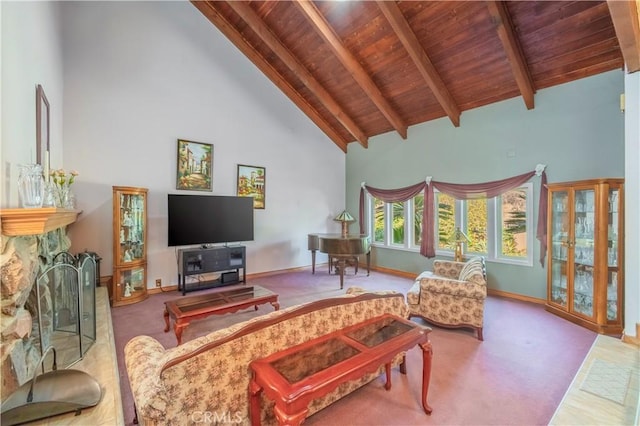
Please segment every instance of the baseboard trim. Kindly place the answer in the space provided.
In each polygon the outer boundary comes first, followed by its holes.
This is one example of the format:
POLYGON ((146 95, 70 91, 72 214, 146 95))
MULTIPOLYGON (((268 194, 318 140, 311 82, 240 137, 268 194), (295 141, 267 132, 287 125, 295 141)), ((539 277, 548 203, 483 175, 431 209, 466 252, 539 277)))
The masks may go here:
POLYGON ((505 298, 518 300, 536 304, 542 305, 546 304, 546 299, 542 299, 524 295, 493 289, 488 289, 487 291, 489 295, 505 298))
POLYGON ((632 344, 636 346, 640 346, 640 323, 636 323, 636 334, 635 336, 631 336, 627 335, 623 332, 621 340, 625 343, 632 344))

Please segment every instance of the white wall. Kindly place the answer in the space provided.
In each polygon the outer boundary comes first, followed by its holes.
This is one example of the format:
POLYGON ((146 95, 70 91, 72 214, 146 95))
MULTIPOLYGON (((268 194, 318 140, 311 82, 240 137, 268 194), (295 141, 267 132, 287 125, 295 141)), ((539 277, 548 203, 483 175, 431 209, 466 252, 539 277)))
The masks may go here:
POLYGON ((177 138, 214 144, 213 195, 235 195, 237 163, 266 167, 266 210, 255 210, 255 241, 247 244, 248 274, 307 265, 311 262, 306 243, 308 232, 337 231, 331 218, 344 208, 344 154, 305 116, 189 2, 69 2, 62 5, 64 58, 65 168, 78 170, 80 174, 74 186, 82 216, 70 229, 74 251, 93 250, 102 255, 102 275, 109 275, 112 264, 112 185, 148 187, 148 283, 151 288, 158 277, 166 284, 178 282, 174 248, 167 248, 167 193, 196 193, 175 190, 177 138))
POLYGON ((625 98, 626 102, 625 117, 625 262, 625 334, 629 336, 636 336, 636 324, 640 324, 640 211, 640 76, 640 71, 633 74, 625 74, 625 98))
POLYGON ((59 13, 59 2, 14 2, 0 1, 1 19, 1 96, 2 100, 1 149, 0 206, 4 208, 19 207, 18 187, 17 182, 19 164, 36 163, 36 84, 42 85, 50 105, 50 134, 51 164, 62 165, 63 70, 59 13))

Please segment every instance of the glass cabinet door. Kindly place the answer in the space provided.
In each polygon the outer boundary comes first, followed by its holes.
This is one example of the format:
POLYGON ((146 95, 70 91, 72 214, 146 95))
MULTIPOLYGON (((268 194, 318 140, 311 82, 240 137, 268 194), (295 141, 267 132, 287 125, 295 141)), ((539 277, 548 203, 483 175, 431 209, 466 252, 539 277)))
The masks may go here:
POLYGON ((574 280, 573 311, 593 318, 594 312, 594 254, 595 214, 595 190, 591 189, 575 190, 574 205, 575 218, 574 227, 573 262, 574 280))
POLYGON ((608 275, 607 296, 607 321, 618 321, 618 301, 620 298, 620 289, 618 283, 618 264, 620 245, 619 240, 620 218, 619 214, 620 210, 620 192, 618 188, 610 188, 608 196, 608 221, 607 266, 608 275))
POLYGON ((604 178, 570 182, 548 183, 547 214, 547 294, 546 309, 551 312, 599 333, 606 334, 621 334, 623 330, 624 279, 624 180, 619 178, 604 178))
POLYGON ((134 194, 122 193, 120 196, 120 233, 119 231, 120 247, 119 254, 120 264, 126 265, 128 263, 140 261, 144 261, 145 251, 144 243, 145 241, 145 231, 144 227, 145 221, 145 199, 143 194, 134 194))
POLYGON ((142 266, 117 271, 117 275, 115 278, 119 300, 140 297, 141 294, 146 293, 146 268, 142 266))
POLYGON ((551 225, 553 231, 551 237, 551 258, 552 262, 551 269, 551 297, 553 302, 566 308, 567 306, 567 265, 569 241, 569 195, 567 191, 558 191, 552 193, 552 204, 551 225))

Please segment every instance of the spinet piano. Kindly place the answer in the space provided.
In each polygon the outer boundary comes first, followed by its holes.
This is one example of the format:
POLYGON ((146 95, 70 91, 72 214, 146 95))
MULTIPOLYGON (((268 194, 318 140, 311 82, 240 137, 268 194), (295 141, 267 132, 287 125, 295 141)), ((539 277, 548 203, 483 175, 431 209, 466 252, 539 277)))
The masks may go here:
POLYGON ((336 269, 340 276, 340 288, 343 289, 344 274, 344 270, 348 259, 361 254, 365 254, 367 259, 367 275, 369 275, 370 267, 370 248, 371 250, 370 238, 368 235, 350 234, 343 236, 340 234, 308 234, 308 248, 312 253, 312 273, 315 273, 315 267, 316 251, 327 253, 329 257, 337 260, 336 269))

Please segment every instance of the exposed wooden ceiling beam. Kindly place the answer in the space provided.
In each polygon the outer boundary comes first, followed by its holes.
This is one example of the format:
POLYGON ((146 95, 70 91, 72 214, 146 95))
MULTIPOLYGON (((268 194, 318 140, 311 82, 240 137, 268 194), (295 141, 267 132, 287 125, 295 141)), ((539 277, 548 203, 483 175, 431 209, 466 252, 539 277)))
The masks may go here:
POLYGON ((407 126, 399 115, 386 99, 379 88, 351 52, 343 45, 342 41, 327 21, 314 4, 307 0, 295 0, 294 2, 307 18, 317 32, 328 44, 343 65, 387 120, 401 136, 403 139, 407 139, 407 126))
POLYGON ((614 0, 607 0, 608 6, 614 26, 616 34, 623 56, 626 67, 628 72, 635 72, 640 70, 640 22, 639 24, 640 9, 639 0, 626 1, 614 0))
POLYGON ((460 126, 460 111, 456 103, 439 74, 436 70, 427 54, 422 47, 419 41, 397 5, 395 1, 389 1, 379 0, 376 2, 403 45, 436 98, 456 128, 460 126))
POLYGON ((264 21, 261 19, 248 3, 233 1, 228 1, 227 5, 233 9, 249 26, 256 34, 274 53, 285 64, 291 69, 305 86, 310 89, 320 101, 335 117, 354 137, 365 149, 368 145, 368 137, 341 107, 338 103, 305 67, 271 31, 264 21))
POLYGON ((500 1, 489 0, 486 4, 496 26, 497 33, 502 43, 513 73, 517 85, 520 91, 526 106, 529 110, 534 108, 534 97, 535 89, 533 85, 533 80, 531 76, 521 47, 512 24, 511 18, 504 2, 500 1))
POLYGON ((193 0, 192 4, 211 22, 248 58, 311 119, 343 152, 347 153, 347 141, 319 114, 317 110, 307 103, 305 99, 290 85, 282 75, 271 66, 265 58, 260 55, 243 37, 215 8, 210 2, 204 1, 193 0))

